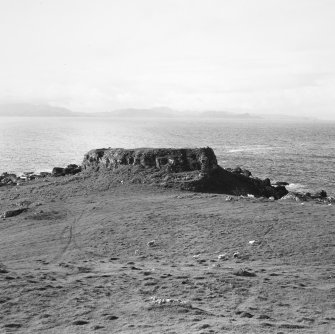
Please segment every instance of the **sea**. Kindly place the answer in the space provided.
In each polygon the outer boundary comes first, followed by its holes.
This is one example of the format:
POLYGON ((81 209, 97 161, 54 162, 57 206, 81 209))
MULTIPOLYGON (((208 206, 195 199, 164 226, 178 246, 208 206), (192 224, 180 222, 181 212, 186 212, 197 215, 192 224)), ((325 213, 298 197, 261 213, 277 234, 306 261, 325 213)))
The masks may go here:
POLYGON ((86 117, 65 117, 61 118, 51 117, 0 117, 0 173, 5 172, 15 173, 49 171, 55 166, 64 167, 71 163, 80 164, 85 153, 94 148, 109 148, 168 147, 176 148, 189 147, 212 147, 221 166, 225 168, 238 166, 250 170, 254 177, 269 178, 273 181, 284 181, 289 183, 288 189, 300 192, 326 190, 329 195, 335 195, 335 122, 315 121, 295 121, 251 119, 133 119, 86 117))

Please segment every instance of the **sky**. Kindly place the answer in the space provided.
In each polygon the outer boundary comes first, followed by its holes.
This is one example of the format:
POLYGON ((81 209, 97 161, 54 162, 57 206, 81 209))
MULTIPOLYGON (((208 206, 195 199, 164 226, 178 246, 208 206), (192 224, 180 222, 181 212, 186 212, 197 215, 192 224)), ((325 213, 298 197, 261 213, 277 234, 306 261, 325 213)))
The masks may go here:
POLYGON ((70 108, 74 111, 106 111, 123 108, 148 108, 162 106, 184 111, 217 110, 313 116, 335 119, 335 0, 56 0, 0 0, 0 103, 17 102, 42 103, 70 108))

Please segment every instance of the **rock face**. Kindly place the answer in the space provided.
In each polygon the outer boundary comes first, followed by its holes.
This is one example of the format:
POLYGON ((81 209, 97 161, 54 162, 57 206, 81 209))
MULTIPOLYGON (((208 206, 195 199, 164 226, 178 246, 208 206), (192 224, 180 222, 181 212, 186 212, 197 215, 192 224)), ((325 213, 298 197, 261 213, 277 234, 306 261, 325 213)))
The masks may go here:
POLYGON ((113 149, 97 149, 89 151, 85 156, 82 165, 83 169, 98 168, 104 168, 113 170, 122 165, 143 166, 141 167, 163 169, 171 172, 175 172, 199 171, 203 173, 207 173, 218 168, 216 157, 212 149, 208 147, 207 148, 185 149, 160 148, 156 149, 147 148, 131 149, 123 149, 119 148, 113 149))
POLYGON ((268 179, 263 180, 247 176, 243 174, 238 174, 229 171, 219 166, 218 168, 193 184, 190 182, 189 190, 207 192, 223 193, 227 194, 248 196, 249 194, 258 197, 273 197, 278 199, 286 195, 288 192, 284 186, 279 186, 275 187, 270 184, 268 179))
POLYGON ((223 193, 235 195, 246 195, 251 194, 257 196, 274 197, 276 200, 289 193, 284 186, 272 186, 269 179, 263 180, 251 177, 251 172, 240 168, 230 169, 225 169, 219 166, 215 155, 212 149, 208 147, 204 148, 188 149, 189 148, 178 149, 151 149, 147 148, 133 149, 110 148, 106 149, 97 149, 89 151, 84 157, 82 165, 82 169, 88 171, 111 171, 122 177, 121 184, 126 179, 132 181, 135 174, 139 175, 143 178, 138 182, 145 183, 158 183, 165 186, 178 187, 182 189, 194 191, 223 193))

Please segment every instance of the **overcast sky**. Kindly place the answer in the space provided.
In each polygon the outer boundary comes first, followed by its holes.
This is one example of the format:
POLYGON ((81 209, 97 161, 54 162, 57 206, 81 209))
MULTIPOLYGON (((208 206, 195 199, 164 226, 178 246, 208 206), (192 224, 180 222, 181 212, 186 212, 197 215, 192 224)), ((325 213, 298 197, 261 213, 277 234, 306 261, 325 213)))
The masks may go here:
POLYGON ((165 106, 181 110, 234 110, 316 116, 335 117, 335 0, 73 0, 0 0, 0 102, 20 101, 51 104, 67 107, 75 111, 105 111, 120 108, 165 106))

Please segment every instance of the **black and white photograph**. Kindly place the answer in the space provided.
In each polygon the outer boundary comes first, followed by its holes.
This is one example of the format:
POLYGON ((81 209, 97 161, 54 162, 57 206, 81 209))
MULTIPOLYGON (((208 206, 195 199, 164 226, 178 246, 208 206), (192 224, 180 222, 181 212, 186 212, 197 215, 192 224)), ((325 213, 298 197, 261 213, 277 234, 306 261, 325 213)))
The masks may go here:
POLYGON ((335 334, 335 0, 0 0, 0 333, 9 334, 212 334, 335 334))

